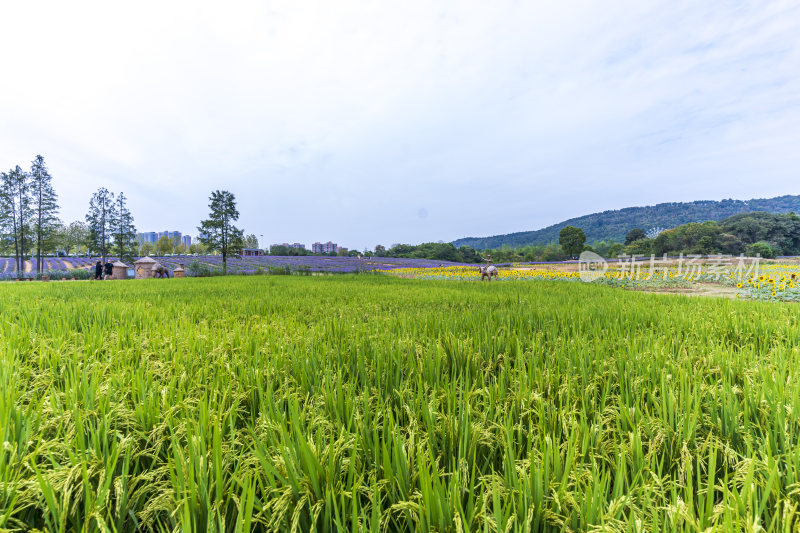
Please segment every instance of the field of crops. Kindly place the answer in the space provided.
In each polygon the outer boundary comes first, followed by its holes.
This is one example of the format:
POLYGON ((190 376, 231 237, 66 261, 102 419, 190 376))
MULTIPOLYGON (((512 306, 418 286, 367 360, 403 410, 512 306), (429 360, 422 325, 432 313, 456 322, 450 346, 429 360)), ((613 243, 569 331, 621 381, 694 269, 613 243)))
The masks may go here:
MULTIPOLYGON (((760 261, 750 258, 727 258, 725 262, 709 260, 679 262, 672 260, 662 263, 643 260, 637 262, 623 261, 611 264, 595 281, 608 286, 639 289, 644 288, 654 289, 674 287, 689 287, 693 283, 706 283, 737 288, 736 296, 745 299, 772 301, 800 302, 800 263, 795 260, 760 261)), ((565 269, 572 263, 562 262, 554 264, 516 264, 500 266, 496 280, 501 281, 582 281, 579 268, 565 269)), ((474 280, 479 278, 476 265, 446 265, 439 267, 403 267, 392 270, 392 274, 419 279, 462 280, 474 280)))
POLYGON ((794 531, 800 523, 800 314, 794 304, 652 295, 593 284, 540 281, 488 283, 375 276, 238 276, 164 281, 0 284, 0 530, 40 528, 55 531, 643 531, 794 531))
MULTIPOLYGON (((455 266, 463 264, 445 261, 424 259, 375 257, 370 258, 323 256, 269 256, 247 257, 232 256, 227 259, 228 273, 249 275, 278 270, 285 272, 330 273, 356 273, 389 271, 402 268, 425 268, 455 266)), ((217 255, 206 255, 202 256, 170 256, 154 258, 168 268, 170 273, 179 266, 190 267, 187 271, 187 275, 192 276, 197 274, 190 265, 196 264, 203 275, 222 274, 223 270, 222 256, 217 255)), ((45 272, 53 279, 70 278, 74 273, 73 269, 92 269, 99 258, 85 257, 72 257, 56 258, 43 258, 45 272)), ((14 258, 0 257, 0 281, 7 281, 19 278, 37 279, 34 264, 29 260, 27 271, 18 273, 14 258)), ((119 259, 113 256, 106 259, 113 262, 119 259)))

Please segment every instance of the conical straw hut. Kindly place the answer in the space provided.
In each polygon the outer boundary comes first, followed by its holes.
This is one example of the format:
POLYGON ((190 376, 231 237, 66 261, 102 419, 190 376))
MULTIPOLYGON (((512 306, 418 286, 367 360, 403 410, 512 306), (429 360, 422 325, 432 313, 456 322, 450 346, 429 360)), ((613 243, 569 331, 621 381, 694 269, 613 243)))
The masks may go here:
POLYGON ((135 279, 143 279, 153 277, 153 273, 152 268, 154 264, 157 264, 157 261, 148 256, 147 257, 143 257, 134 262, 135 275, 135 279))
POLYGON ((112 279, 117 280, 122 280, 127 279, 128 275, 128 265, 120 261, 117 261, 112 264, 112 279))

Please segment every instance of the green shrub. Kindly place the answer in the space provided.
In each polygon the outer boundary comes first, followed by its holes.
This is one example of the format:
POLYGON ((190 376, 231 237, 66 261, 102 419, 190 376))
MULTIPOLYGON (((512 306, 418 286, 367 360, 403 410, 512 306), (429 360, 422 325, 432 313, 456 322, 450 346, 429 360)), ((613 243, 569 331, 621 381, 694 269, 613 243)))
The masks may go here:
POLYGON ((72 277, 78 280, 86 280, 94 277, 94 272, 88 269, 71 269, 67 272, 69 272, 69 277, 72 277))
POLYGON ((211 276, 211 270, 209 266, 194 259, 186 268, 187 275, 193 277, 211 276))
POLYGON ((292 272, 290 266, 268 266, 268 275, 291 275, 292 272))
POLYGON ((746 254, 751 257, 759 256, 766 259, 773 259, 776 255, 776 251, 768 242, 760 241, 749 245, 746 248, 746 254))

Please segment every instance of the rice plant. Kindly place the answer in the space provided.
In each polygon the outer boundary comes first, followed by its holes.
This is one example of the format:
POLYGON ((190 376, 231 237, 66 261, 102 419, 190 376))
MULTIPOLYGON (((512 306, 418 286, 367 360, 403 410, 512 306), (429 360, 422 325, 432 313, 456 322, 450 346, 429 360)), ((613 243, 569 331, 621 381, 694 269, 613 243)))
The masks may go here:
POLYGON ((800 385, 794 371, 800 367, 800 312, 790 304, 636 294, 600 285, 541 281, 495 283, 402 279, 388 276, 237 277, 93 283, 0 284, 0 530, 99 531, 437 531, 796 531, 800 526, 800 385))

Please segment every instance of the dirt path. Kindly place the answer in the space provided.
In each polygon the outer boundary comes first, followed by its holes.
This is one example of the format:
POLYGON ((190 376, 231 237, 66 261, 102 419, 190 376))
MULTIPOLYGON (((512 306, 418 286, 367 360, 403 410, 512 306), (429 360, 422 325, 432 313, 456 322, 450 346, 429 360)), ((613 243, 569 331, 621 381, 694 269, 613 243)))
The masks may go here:
POLYGON ((62 258, 62 260, 65 265, 67 269, 71 269, 75 268, 71 262, 66 260, 63 260, 62 258))
MULTIPOLYGON (((567 272, 576 272, 580 269, 578 263, 541 263, 539 264, 523 264, 512 267, 515 270, 553 270, 567 272)), ((501 269, 507 269, 510 267, 498 267, 501 269)))
POLYGON ((640 289, 631 289, 641 292, 649 292, 659 294, 676 294, 694 296, 721 297, 723 298, 734 299, 739 292, 735 287, 725 285, 710 283, 693 283, 688 287, 666 288, 640 289))
POLYGON ((24 272, 28 273, 33 271, 33 262, 31 261, 25 261, 23 266, 24 272))

